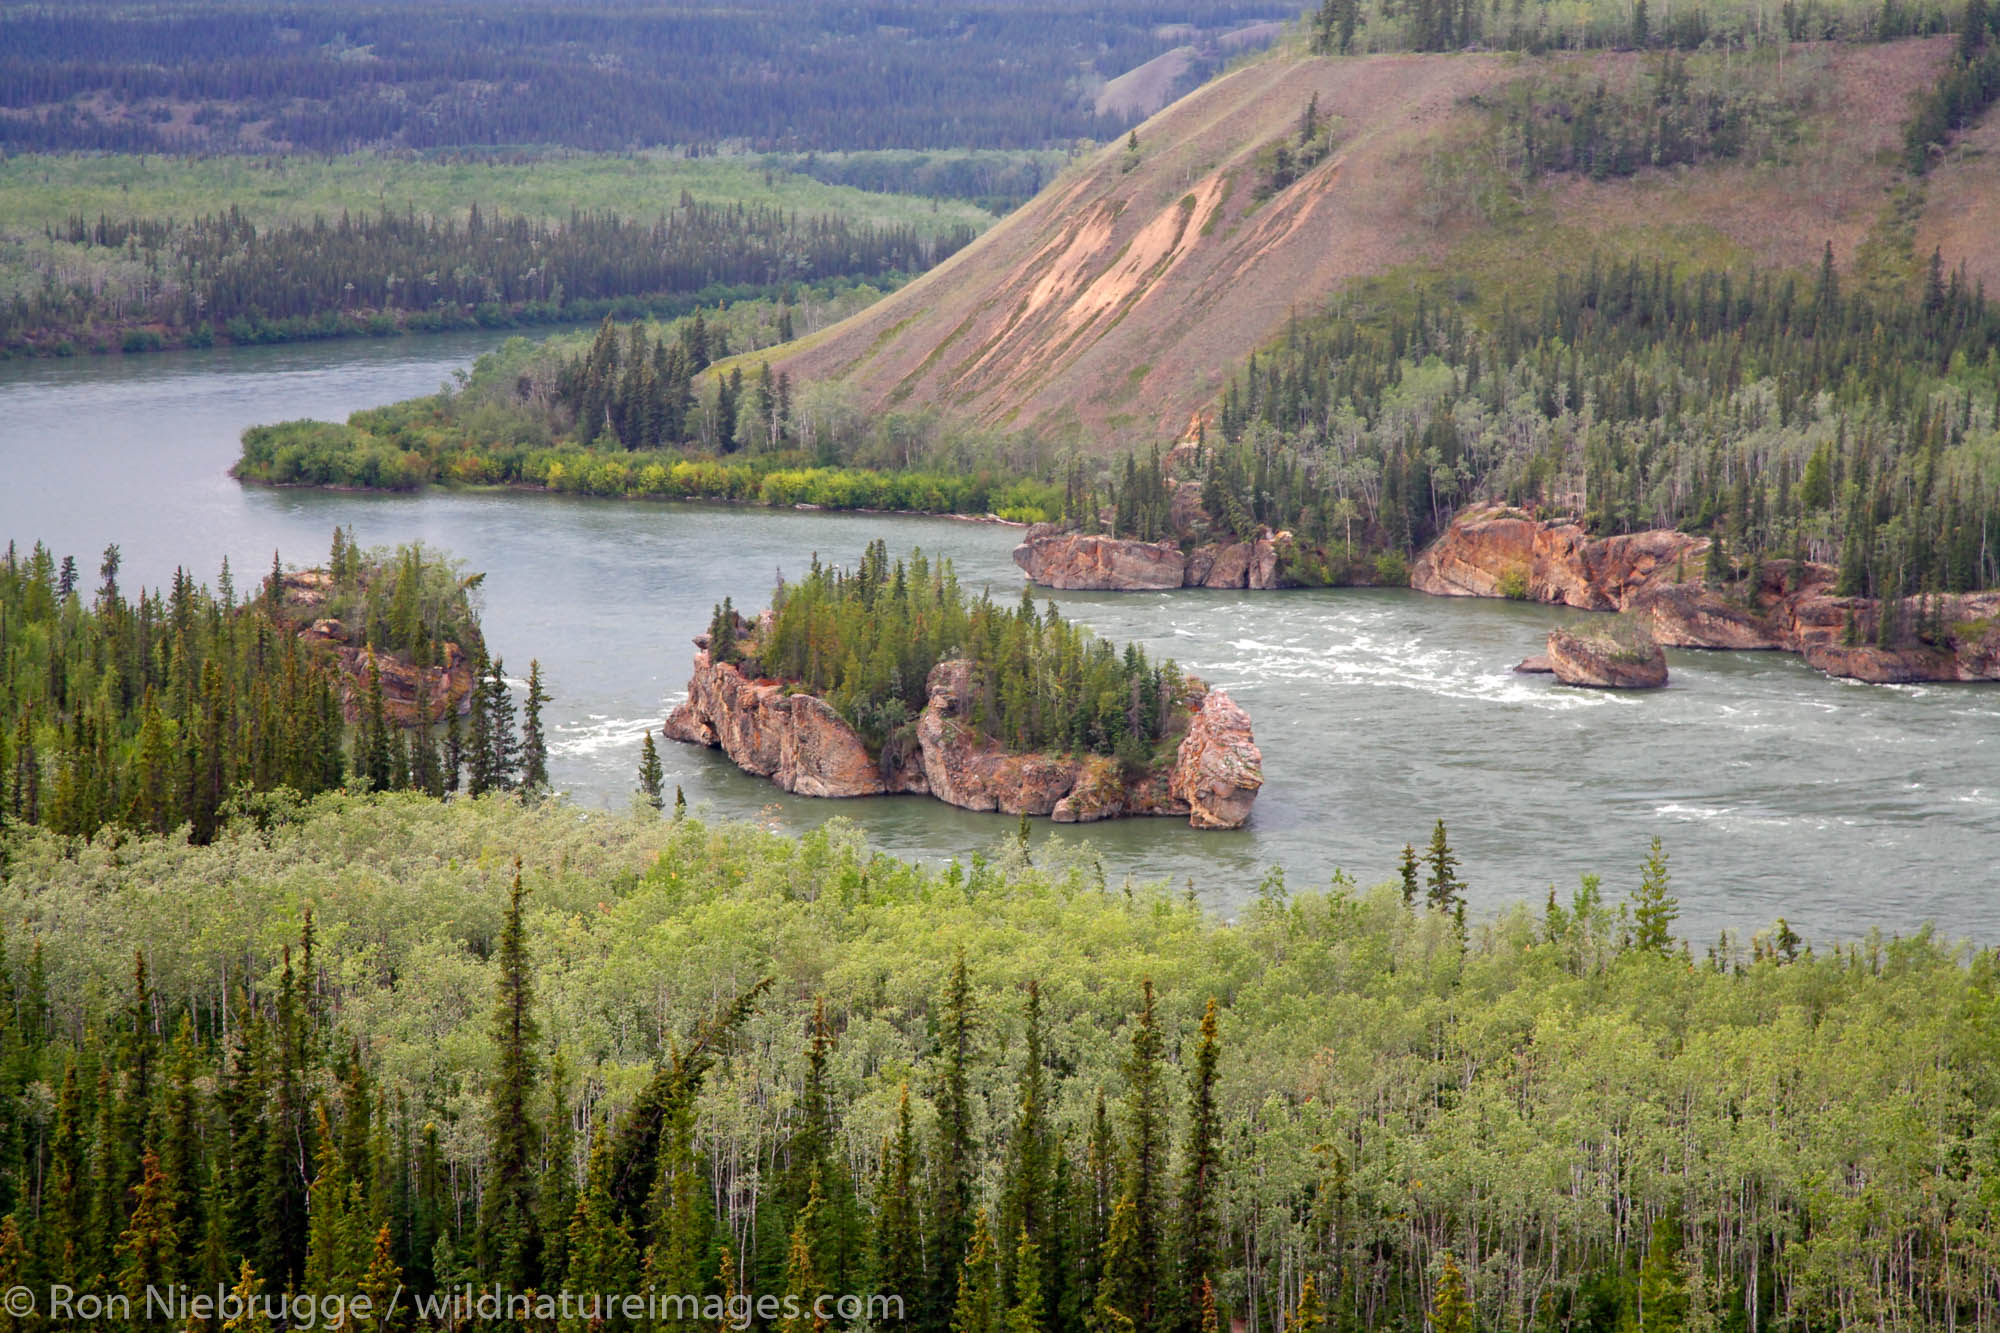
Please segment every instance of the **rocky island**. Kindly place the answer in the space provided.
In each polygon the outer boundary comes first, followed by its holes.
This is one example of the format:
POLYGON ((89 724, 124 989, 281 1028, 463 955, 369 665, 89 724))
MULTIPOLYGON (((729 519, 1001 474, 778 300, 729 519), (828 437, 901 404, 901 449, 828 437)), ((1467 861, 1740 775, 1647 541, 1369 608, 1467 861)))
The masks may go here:
POLYGON ((1422 592, 1443 596, 1508 597, 1592 611, 1629 613, 1664 647, 1795 652, 1829 675, 1876 683, 2000 680, 2000 590, 1881 599, 1838 594, 1836 569, 1818 562, 1775 559, 1756 563, 1739 577, 1706 578, 1711 538, 1663 529, 1593 539, 1575 522, 1540 519, 1516 509, 1489 505, 1464 512, 1413 564, 1410 584, 1422 592))
POLYGON ((1225 694, 1184 673, 1171 661, 1153 664, 1136 645, 1120 651, 1026 599, 1012 611, 960 592, 947 561, 933 566, 919 553, 892 566, 878 541, 852 572, 818 566, 801 583, 781 585, 770 609, 748 621, 725 602, 697 644, 688 696, 665 720, 667 738, 719 748, 740 767, 796 794, 827 797, 917 793, 971 810, 1045 816, 1064 823, 1143 815, 1184 816, 1197 829, 1234 829, 1246 823, 1262 780, 1261 759, 1246 712, 1225 694))

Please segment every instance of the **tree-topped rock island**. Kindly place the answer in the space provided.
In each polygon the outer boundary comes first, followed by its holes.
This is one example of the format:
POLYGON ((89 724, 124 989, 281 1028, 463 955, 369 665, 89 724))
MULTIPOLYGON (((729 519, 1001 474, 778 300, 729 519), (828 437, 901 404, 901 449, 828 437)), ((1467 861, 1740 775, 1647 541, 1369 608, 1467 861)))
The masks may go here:
POLYGON ((1129 815, 1185 816, 1197 829, 1232 829, 1245 824, 1263 777, 1248 715, 1225 694, 1131 644, 1120 650, 1027 596, 1012 610, 961 591, 949 560, 933 563, 920 552, 893 563, 878 540, 851 571, 818 563, 798 582, 780 582, 770 608, 748 621, 726 600, 697 644, 688 696, 667 718, 663 733, 671 739, 719 748, 742 768, 797 794, 832 797, 924 793, 965 809, 1052 817, 1059 822, 1084 822, 1129 815))

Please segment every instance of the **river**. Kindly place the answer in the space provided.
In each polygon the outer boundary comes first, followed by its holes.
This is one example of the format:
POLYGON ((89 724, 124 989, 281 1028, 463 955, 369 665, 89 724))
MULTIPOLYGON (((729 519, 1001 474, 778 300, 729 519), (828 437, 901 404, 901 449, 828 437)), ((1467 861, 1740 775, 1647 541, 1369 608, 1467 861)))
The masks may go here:
MULTIPOLYGON (((1203 834, 1168 819, 1035 829, 1034 842, 1088 840, 1112 884, 1166 878, 1226 914, 1242 907, 1274 864, 1293 888, 1324 886, 1338 868, 1365 885, 1391 878, 1403 843, 1425 844, 1434 818, 1446 819, 1476 915, 1599 874, 1612 901, 1635 889, 1649 838, 1664 838, 1683 912, 1677 930, 1702 950, 1724 927, 1748 935, 1781 915, 1812 941, 1936 926, 1947 935, 2000 943, 2000 687, 1876 687, 1828 680, 1787 655, 1670 652, 1671 688, 1633 696, 1577 691, 1508 670, 1570 613, 1508 603, 1438 600, 1399 590, 1252 593, 1062 594, 1059 605, 1114 639, 1136 638, 1231 692, 1253 715, 1267 776, 1249 829, 1203 834)), ((871 537, 952 557, 966 586, 1018 597, 1012 528, 961 522, 498 494, 360 495, 242 488, 226 475, 245 425, 308 416, 325 418, 434 389, 497 339, 475 334, 112 358, 0 363, 0 536, 75 554, 91 581, 106 542, 121 544, 128 584, 163 585, 182 564, 210 583, 227 555, 240 588, 252 586, 279 550, 289 563, 316 563, 339 523, 368 545, 423 539, 485 572, 483 615, 489 642, 515 677, 537 656, 552 694, 552 777, 582 806, 621 806, 629 799, 641 736, 684 690, 692 638, 726 594, 743 607, 763 605, 776 572, 855 556, 871 537)), ((962 856, 1014 834, 1015 819, 962 812, 918 796, 834 803, 789 797, 709 752, 667 743, 661 758, 694 807, 799 831, 836 814, 855 820, 884 851, 929 859, 962 856)))

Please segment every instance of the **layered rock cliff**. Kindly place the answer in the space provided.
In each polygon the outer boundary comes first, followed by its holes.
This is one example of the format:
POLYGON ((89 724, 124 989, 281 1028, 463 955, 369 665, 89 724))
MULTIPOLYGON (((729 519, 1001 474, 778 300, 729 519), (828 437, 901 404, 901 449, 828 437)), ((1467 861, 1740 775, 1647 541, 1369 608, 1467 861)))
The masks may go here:
POLYGON ((1227 540, 1201 543, 1184 552, 1176 541, 1149 542, 1058 530, 1052 525, 1036 525, 1012 554, 1031 582, 1047 588, 1078 590, 1152 590, 1194 587, 1221 589, 1270 589, 1278 587, 1280 556, 1292 540, 1291 533, 1265 530, 1251 541, 1227 540))
POLYGON ((893 745, 876 755, 824 700, 775 681, 748 678, 732 663, 713 661, 701 636, 686 699, 668 715, 662 733, 671 739, 722 749, 740 767, 800 795, 837 797, 924 792, 964 809, 1051 817, 1058 822, 1084 822, 1129 815, 1181 816, 1200 829, 1233 829, 1245 824, 1262 781, 1261 760, 1247 714, 1219 689, 1199 694, 1172 760, 1128 775, 1117 761, 1103 756, 1011 752, 969 725, 969 665, 959 660, 940 663, 927 679, 928 701, 914 728, 915 745, 893 745))
POLYGON ((1712 588, 1701 582, 1709 539, 1665 530, 1593 539, 1575 524, 1540 521, 1514 510, 1489 506, 1465 512, 1413 565, 1410 583, 1421 591, 1443 596, 1511 596, 1584 610, 1631 612, 1662 646, 1800 652, 1809 664, 1831 675, 1879 683, 2000 680, 2000 590, 1948 596, 1929 604, 1917 597, 1888 601, 1834 594, 1835 571, 1823 564, 1775 559, 1758 568, 1754 583, 1712 588), (1894 647, 1874 646, 1884 612, 1898 617, 1894 647))

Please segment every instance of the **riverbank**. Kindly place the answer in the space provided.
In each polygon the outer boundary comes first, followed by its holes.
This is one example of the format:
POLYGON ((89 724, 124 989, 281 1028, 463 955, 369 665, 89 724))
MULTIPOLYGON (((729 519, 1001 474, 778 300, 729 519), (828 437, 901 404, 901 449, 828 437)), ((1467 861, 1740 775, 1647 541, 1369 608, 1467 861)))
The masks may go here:
MULTIPOLYGON (((1872 683, 2000 681, 2000 590, 1882 599, 1837 593, 1837 571, 1827 564, 1774 558, 1712 582, 1707 577, 1710 539, 1667 529, 1593 539, 1575 522, 1540 519, 1505 506, 1483 505, 1465 510, 1409 567, 1409 586, 1435 596, 1497 598, 1637 616, 1664 647, 1793 652, 1830 676, 1872 683)), ((1056 589, 1114 591, 1200 587, 1268 590, 1289 585, 1284 573, 1292 534, 1267 530, 1251 541, 1226 540, 1185 550, 1173 541, 1146 542, 1043 528, 1034 530, 1012 555, 1032 583, 1056 589)))

